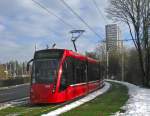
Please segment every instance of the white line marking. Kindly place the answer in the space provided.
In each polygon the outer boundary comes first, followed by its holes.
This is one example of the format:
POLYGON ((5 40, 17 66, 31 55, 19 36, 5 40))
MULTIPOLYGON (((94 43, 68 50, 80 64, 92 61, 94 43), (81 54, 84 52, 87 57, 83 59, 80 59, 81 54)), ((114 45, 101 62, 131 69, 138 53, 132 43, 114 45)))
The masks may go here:
POLYGON ((8 93, 4 93, 0 94, 0 96, 3 96, 13 94, 17 92, 10 92, 8 93))
POLYGON ((99 82, 99 80, 95 80, 97 81, 92 81, 81 83, 73 84, 69 86, 77 86, 81 85, 94 83, 99 82))

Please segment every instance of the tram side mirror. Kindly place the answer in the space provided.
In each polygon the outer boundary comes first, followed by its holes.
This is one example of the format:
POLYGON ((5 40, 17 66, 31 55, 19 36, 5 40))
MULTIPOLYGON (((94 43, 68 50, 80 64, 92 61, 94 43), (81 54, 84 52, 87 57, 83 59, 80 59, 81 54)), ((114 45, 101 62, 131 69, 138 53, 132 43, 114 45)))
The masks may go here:
POLYGON ((29 71, 30 63, 34 61, 33 60, 32 58, 27 64, 27 73, 29 71))

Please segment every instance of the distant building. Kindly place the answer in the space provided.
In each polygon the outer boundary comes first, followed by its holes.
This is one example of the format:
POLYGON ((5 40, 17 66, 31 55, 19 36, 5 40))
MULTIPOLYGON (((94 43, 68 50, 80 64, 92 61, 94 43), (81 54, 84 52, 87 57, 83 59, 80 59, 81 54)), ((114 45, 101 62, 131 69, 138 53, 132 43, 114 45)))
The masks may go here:
POLYGON ((6 65, 4 64, 0 64, 0 80, 5 79, 7 79, 6 75, 7 71, 6 73, 6 67, 5 69, 6 65))
POLYGON ((121 31, 118 25, 116 24, 110 24, 105 26, 106 32, 106 45, 110 52, 113 51, 120 51, 121 47, 122 49, 122 44, 120 43, 123 43, 119 40, 123 40, 121 38, 121 31))

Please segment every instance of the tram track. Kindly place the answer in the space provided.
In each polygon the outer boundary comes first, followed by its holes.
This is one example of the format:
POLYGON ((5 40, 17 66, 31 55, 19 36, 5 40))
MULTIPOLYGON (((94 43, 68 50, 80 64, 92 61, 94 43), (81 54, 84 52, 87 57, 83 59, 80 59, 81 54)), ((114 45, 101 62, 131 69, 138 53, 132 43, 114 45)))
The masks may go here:
MULTIPOLYGON (((46 104, 34 105, 30 104, 29 99, 29 97, 27 97, 19 99, 6 102, 2 103, 0 103, 0 113, 1 115, 1 111, 4 109, 5 111, 5 109, 9 109, 9 107, 13 108, 12 107, 16 108, 14 107, 21 107, 19 108, 24 107, 26 108, 22 111, 18 112, 17 111, 17 115, 21 115, 30 114, 28 113, 33 112, 32 115, 36 114, 35 115, 38 113, 38 114, 41 113, 40 114, 48 112, 64 106, 74 102, 84 97, 84 96, 77 98, 73 100, 59 104, 46 104), (34 112, 36 110, 40 110, 38 111, 40 112, 34 112)), ((12 113, 10 115, 14 113, 12 111, 12 113)))
POLYGON ((16 106, 25 104, 29 103, 29 97, 25 97, 25 98, 18 99, 5 102, 1 103, 0 104, 0 110, 4 109, 8 107, 16 106))
MULTIPOLYGON (((28 98, 23 98, 19 100, 14 100, 10 102, 5 103, 3 106, 0 106, 0 116, 3 111, 5 112, 10 109, 14 109, 13 108, 15 109, 13 113, 12 111, 5 114, 7 115, 5 116, 9 115, 8 116, 16 114, 14 115, 27 115, 31 113, 33 114, 31 115, 36 115, 46 113, 50 111, 56 110, 58 108, 62 107, 75 101, 75 100, 74 100, 67 102, 59 104, 43 104, 33 105, 29 103, 29 98, 27 97, 28 98), (16 109, 20 109, 19 111, 15 111, 16 109), (25 109, 22 109, 23 108, 25 109)), ((79 99, 75 99, 77 100, 79 99)))

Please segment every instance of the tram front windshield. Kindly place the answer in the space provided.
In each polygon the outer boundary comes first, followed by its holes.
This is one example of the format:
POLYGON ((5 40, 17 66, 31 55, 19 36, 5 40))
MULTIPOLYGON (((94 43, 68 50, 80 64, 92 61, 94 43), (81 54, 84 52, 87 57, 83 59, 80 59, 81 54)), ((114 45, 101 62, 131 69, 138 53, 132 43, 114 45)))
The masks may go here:
POLYGON ((37 56, 36 54, 35 59, 33 63, 32 74, 32 83, 53 83, 57 76, 58 69, 60 60, 60 57, 54 57, 55 56, 54 55, 50 53, 49 52, 47 57, 46 58, 43 52, 42 54, 41 52, 40 56, 41 55, 40 57, 38 56, 39 54, 37 56), (52 57, 50 56, 54 56, 52 57))

